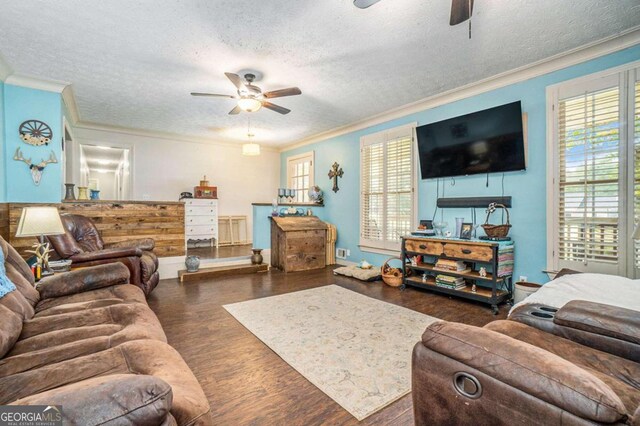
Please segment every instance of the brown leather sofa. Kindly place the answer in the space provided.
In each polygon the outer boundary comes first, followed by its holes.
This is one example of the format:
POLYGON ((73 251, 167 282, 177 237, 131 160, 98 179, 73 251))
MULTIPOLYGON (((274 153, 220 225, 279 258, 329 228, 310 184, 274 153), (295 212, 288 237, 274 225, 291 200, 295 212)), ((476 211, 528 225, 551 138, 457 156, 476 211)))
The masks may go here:
POLYGON ((131 283, 141 288, 147 296, 159 283, 158 264, 158 258, 152 251, 155 245, 154 240, 149 238, 124 241, 116 243, 105 244, 101 237, 97 228, 91 219, 80 215, 64 214, 60 216, 67 233, 47 237, 55 252, 56 258, 72 260, 72 268, 77 268, 117 262, 123 263, 130 270, 131 283))
POLYGON ((146 303, 144 293, 138 288, 128 284, 129 270, 119 262, 81 269, 43 279, 36 289, 28 265, 7 242, 0 238, 0 248, 4 255, 7 275, 17 289, 0 298, 0 405, 62 405, 64 424, 203 425, 212 423, 208 401, 196 379, 179 354, 166 343, 166 338, 158 320, 146 303))
POLYGON ((640 425, 640 312, 582 301, 573 301, 560 308, 527 308, 536 315, 523 311, 507 320, 494 321, 481 328, 455 323, 437 322, 429 326, 414 349, 412 377, 414 411, 416 425, 541 425, 591 425, 595 424, 640 425))

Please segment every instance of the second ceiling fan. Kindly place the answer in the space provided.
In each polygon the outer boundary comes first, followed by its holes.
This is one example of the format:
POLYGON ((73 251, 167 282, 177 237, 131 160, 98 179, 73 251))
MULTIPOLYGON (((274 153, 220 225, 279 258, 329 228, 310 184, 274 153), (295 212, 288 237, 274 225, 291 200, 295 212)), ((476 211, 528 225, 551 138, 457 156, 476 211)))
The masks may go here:
MULTIPOLYGON (((474 0, 452 0, 451 5, 450 25, 453 26, 461 23, 471 18, 473 10, 473 6, 474 0)), ((354 5, 359 8, 364 9, 369 7, 379 2, 381 0, 353 0, 354 5)))
POLYGON ((210 93, 191 92, 191 96, 216 97, 220 97, 233 99, 237 100, 237 106, 232 109, 228 114, 235 115, 243 111, 248 112, 255 112, 263 107, 282 114, 288 114, 290 110, 281 106, 272 103, 267 99, 298 95, 302 93, 300 89, 295 87, 266 92, 263 93, 260 87, 253 84, 256 77, 253 73, 246 73, 243 80, 239 75, 232 73, 225 73, 228 79, 233 83, 237 90, 237 95, 214 94, 210 93))

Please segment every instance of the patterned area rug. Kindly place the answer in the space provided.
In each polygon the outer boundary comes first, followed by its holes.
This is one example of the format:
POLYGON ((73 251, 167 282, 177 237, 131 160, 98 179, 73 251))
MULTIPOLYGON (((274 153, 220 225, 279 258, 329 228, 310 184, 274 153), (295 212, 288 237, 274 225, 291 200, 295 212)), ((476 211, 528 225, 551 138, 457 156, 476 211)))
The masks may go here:
POLYGON ((413 346, 419 341, 426 327, 437 319, 405 308, 371 298, 335 285, 322 287, 228 305, 223 307, 257 337, 302 375, 359 420, 363 419, 410 392, 411 382, 411 354, 413 346))

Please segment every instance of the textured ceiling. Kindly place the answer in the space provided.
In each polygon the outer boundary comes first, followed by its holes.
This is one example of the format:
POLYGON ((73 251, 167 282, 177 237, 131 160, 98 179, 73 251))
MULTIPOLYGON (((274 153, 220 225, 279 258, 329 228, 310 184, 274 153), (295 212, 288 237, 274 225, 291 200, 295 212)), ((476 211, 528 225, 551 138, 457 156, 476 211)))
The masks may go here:
POLYGON ((640 3, 636 0, 475 0, 472 40, 468 40, 466 24, 449 27, 449 2, 444 0, 383 0, 365 11, 354 7, 351 0, 145 0, 68 0, 62 1, 0 0, 0 51, 18 74, 72 82, 81 121, 224 140, 241 140, 246 136, 247 115, 228 116, 233 100, 190 97, 191 90, 234 94, 234 89, 223 73, 250 68, 265 74, 258 84, 264 91, 297 85, 304 92, 301 96, 278 99, 276 103, 293 110, 286 117, 265 109, 250 115, 256 141, 275 146, 291 143, 383 112, 625 31, 640 23, 640 3))

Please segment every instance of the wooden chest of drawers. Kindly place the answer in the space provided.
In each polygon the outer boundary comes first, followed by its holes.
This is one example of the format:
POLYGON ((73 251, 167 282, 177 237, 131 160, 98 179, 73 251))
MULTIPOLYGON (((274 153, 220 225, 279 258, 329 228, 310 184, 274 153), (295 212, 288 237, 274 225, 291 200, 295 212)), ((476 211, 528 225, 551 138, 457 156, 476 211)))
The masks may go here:
POLYGON ((218 246, 219 242, 218 233, 218 199, 185 199, 185 237, 187 244, 205 240, 209 240, 210 244, 218 246))

